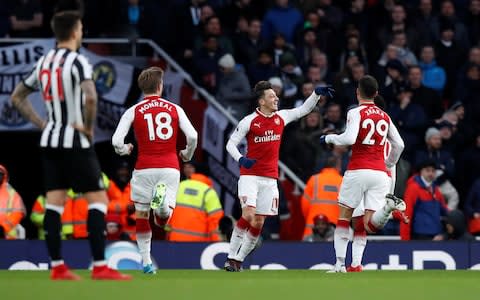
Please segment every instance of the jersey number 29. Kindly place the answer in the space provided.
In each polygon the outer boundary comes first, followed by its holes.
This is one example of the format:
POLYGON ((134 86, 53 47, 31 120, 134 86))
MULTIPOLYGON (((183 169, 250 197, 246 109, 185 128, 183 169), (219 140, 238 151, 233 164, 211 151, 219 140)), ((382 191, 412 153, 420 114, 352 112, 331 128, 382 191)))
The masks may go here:
POLYGON ((149 135, 149 140, 152 141, 156 139, 157 137, 161 140, 167 140, 172 137, 173 133, 173 129, 171 125, 172 121, 172 117, 168 113, 164 112, 160 112, 153 117, 151 112, 144 115, 144 118, 147 122, 148 131, 149 135))
POLYGON ((362 128, 368 128, 368 132, 362 142, 362 144, 370 145, 374 145, 376 141, 372 138, 375 133, 375 132, 382 137, 382 139, 379 144, 384 145, 387 137, 388 131, 388 124, 385 120, 381 119, 375 124, 375 122, 371 119, 365 119, 362 123, 362 128))

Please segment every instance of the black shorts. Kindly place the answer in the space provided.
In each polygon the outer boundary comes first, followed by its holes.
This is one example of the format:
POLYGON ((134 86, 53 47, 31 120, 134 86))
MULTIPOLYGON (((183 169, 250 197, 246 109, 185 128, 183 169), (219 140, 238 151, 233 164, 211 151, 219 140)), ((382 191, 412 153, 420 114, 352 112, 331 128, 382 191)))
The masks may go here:
POLYGON ((104 189, 101 170, 96 154, 93 148, 85 149, 64 149, 42 148, 42 158, 44 182, 45 190, 48 191, 60 189, 68 189, 72 188, 74 192, 81 193, 97 191, 104 189))

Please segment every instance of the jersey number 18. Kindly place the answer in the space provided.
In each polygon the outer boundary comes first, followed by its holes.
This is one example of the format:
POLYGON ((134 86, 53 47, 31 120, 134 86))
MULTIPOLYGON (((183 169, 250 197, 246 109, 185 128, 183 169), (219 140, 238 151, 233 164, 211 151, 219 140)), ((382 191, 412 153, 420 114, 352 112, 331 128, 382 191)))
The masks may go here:
POLYGON ((149 140, 152 141, 158 138, 161 140, 167 140, 172 137, 173 133, 173 129, 171 125, 172 121, 172 117, 168 113, 164 112, 160 112, 153 117, 152 113, 148 113, 144 115, 144 118, 147 122, 148 131, 149 135, 149 140))

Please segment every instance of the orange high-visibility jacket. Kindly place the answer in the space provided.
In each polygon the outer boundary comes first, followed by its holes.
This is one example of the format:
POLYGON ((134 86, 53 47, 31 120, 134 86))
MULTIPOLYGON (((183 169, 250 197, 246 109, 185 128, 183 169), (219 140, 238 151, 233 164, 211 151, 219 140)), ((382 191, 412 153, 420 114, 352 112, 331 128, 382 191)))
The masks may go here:
MULTIPOLYGON (((128 234, 132 240, 136 240, 136 225, 129 225, 127 221, 128 213, 128 206, 133 204, 131 197, 131 187, 129 182, 122 191, 116 183, 111 179, 107 190, 107 194, 109 199, 108 210, 108 214, 112 214, 117 215, 120 217, 122 227, 124 232, 128 234)), ((135 218, 135 214, 131 214, 130 218, 135 218)))
POLYGON ((86 198, 80 193, 74 193, 71 189, 68 192, 68 197, 64 207, 64 212, 62 215, 62 233, 65 233, 67 236, 70 235, 75 239, 84 239, 88 237, 87 223, 88 213, 88 202, 86 198))
POLYGON ((308 181, 302 197, 302 212, 306 221, 306 225, 304 231, 304 237, 312 234, 313 222, 314 217, 320 213, 326 215, 331 223, 336 225, 338 220, 339 212, 337 201, 339 189, 343 178, 335 168, 324 168, 321 172, 311 177, 308 181))
POLYGON ((169 223, 170 230, 167 239, 171 241, 193 242, 220 241, 219 235, 218 226, 219 221, 224 215, 222 207, 218 196, 214 189, 210 188, 207 184, 196 180, 185 180, 180 183, 176 199, 176 206, 174 210, 173 215, 169 223))
POLYGON ((25 216, 26 212, 23 202, 20 196, 13 187, 8 184, 7 180, 4 180, 0 187, 0 226, 2 226, 4 230, 6 239, 16 239, 16 227, 25 216))

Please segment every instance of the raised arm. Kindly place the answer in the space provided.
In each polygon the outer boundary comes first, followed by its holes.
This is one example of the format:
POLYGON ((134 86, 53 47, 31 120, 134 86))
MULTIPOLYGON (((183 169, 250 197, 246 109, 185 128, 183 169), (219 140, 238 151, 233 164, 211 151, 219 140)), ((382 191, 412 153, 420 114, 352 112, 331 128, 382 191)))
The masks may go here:
POLYGON ((325 142, 328 143, 338 145, 344 145, 349 146, 355 143, 359 132, 360 114, 357 109, 351 109, 347 114, 347 119, 346 128, 344 132, 340 135, 334 134, 330 134, 325 136, 325 142))
POLYGON ((112 137, 112 144, 116 153, 122 156, 130 154, 133 148, 133 144, 124 144, 124 140, 130 129, 132 123, 134 119, 134 112, 135 106, 132 106, 123 114, 112 137))
POLYGON ((180 155, 183 161, 188 161, 192 159, 195 150, 197 146, 198 136, 197 132, 186 115, 184 111, 181 107, 177 106, 177 108, 179 119, 179 126, 182 131, 186 137, 186 148, 180 151, 180 155))
POLYGON ((277 113, 284 119, 285 125, 302 117, 306 115, 312 111, 317 104, 320 98, 324 98, 328 97, 332 98, 334 94, 334 89, 329 86, 323 87, 317 87, 313 93, 306 99, 302 105, 294 109, 282 110, 277 113))

